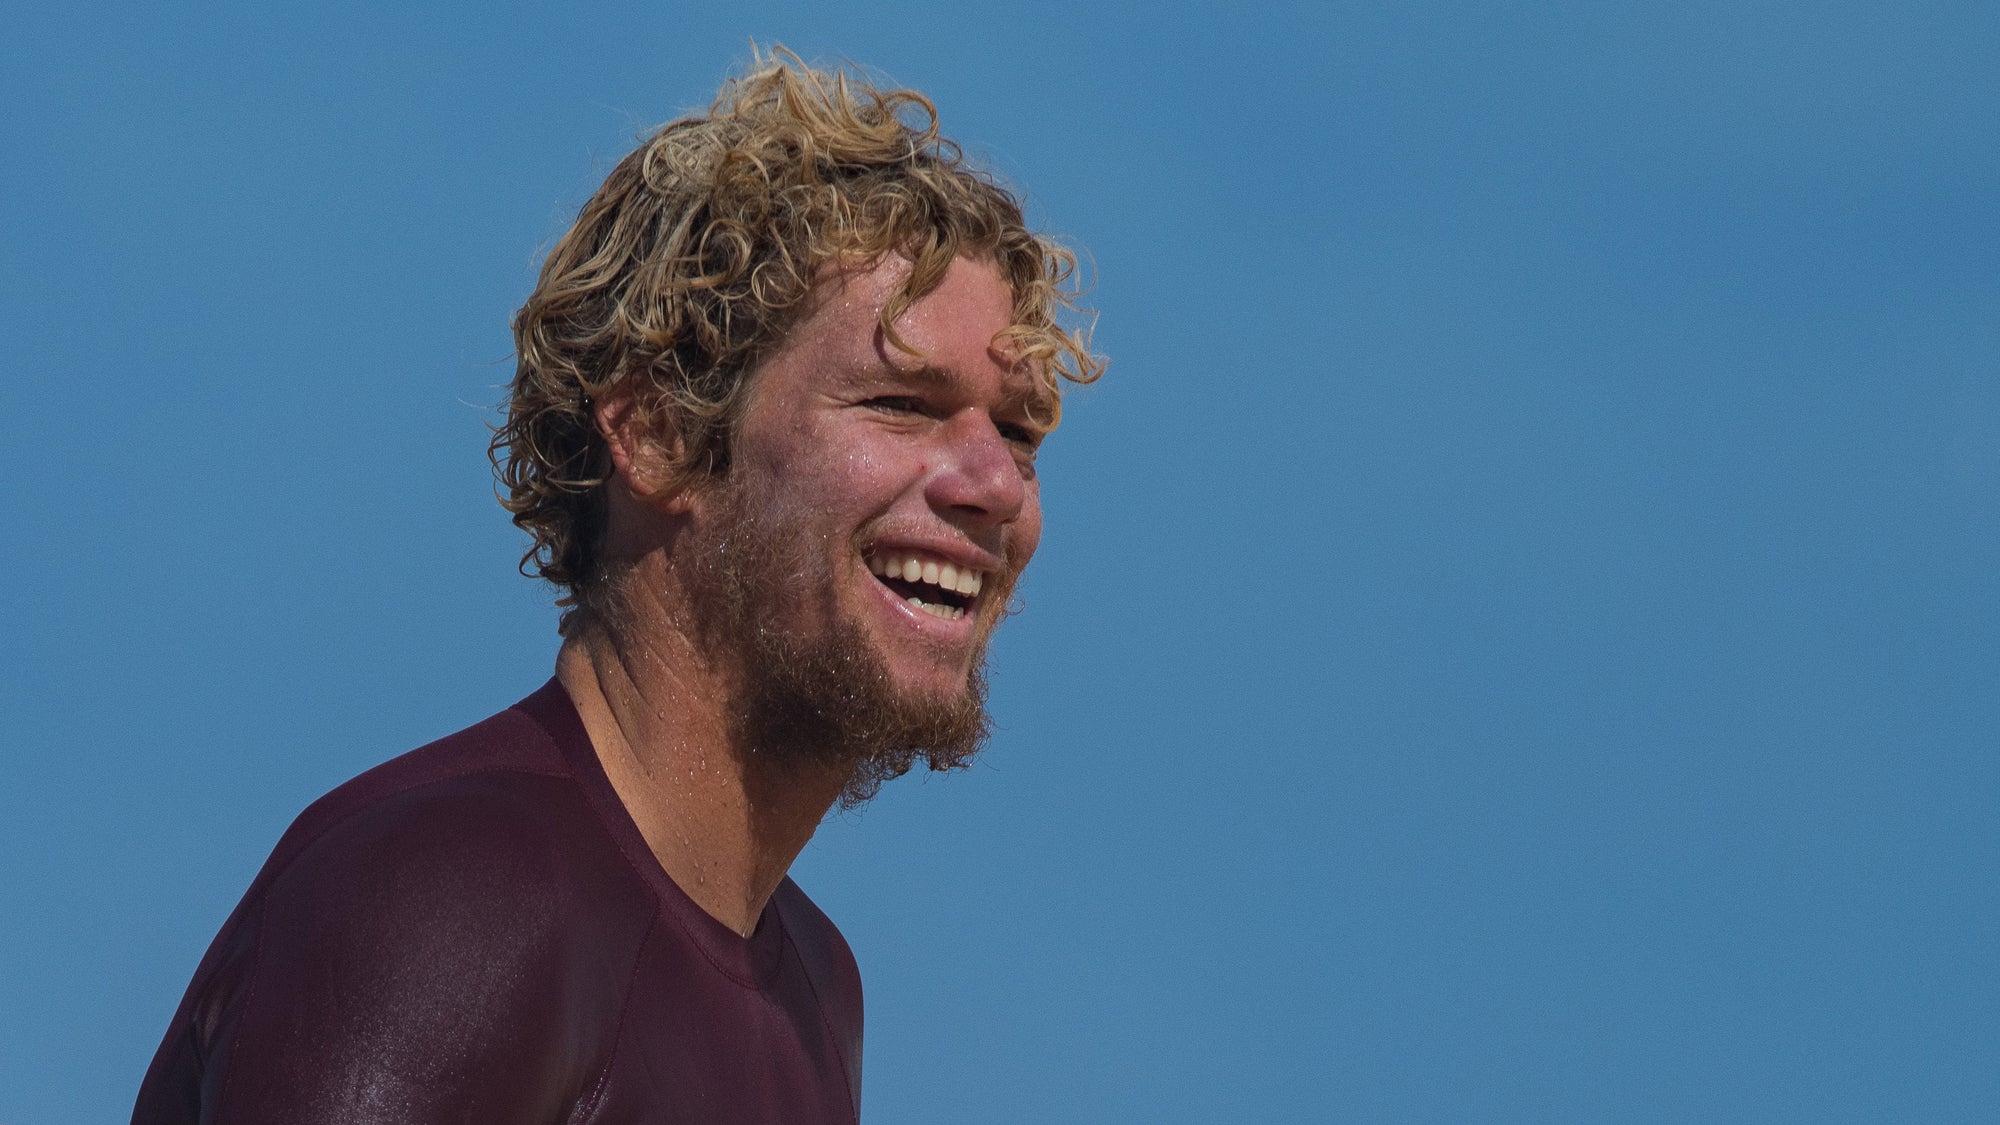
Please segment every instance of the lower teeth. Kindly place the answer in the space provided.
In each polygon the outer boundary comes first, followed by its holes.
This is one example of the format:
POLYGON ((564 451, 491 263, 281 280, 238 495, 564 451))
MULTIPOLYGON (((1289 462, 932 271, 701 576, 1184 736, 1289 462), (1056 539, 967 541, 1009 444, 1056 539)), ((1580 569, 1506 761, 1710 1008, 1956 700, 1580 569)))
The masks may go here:
POLYGON ((905 599, 913 607, 937 617, 948 620, 956 620, 963 616, 964 610, 958 607, 928 603, 914 596, 910 596, 905 599))

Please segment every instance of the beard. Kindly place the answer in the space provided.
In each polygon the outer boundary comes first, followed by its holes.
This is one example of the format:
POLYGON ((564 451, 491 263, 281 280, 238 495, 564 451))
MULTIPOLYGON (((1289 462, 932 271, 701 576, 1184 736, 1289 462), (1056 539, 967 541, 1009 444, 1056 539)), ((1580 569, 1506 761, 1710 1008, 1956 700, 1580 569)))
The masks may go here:
MULTIPOLYGON (((967 766, 989 738, 991 722, 986 709, 985 634, 979 639, 963 690, 945 696, 898 689, 888 666, 859 621, 837 613, 832 559, 840 546, 804 530, 803 523, 754 500, 730 482, 718 482, 712 509, 720 533, 689 546, 689 581, 695 607, 692 634, 707 656, 730 667, 738 678, 732 735, 747 752, 788 771, 833 770, 846 776, 838 804, 848 810, 871 800, 883 783, 910 771, 920 760, 935 772, 967 766), (800 600, 823 618, 798 629, 800 600)), ((1002 607, 1011 581, 991 584, 1002 607)))

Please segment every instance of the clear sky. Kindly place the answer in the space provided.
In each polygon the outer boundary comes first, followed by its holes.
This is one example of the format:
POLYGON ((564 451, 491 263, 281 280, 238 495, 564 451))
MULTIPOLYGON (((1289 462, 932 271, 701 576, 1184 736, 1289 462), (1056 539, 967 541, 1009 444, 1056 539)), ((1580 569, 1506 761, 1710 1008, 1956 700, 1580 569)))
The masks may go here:
POLYGON ((352 773, 508 705, 548 676, 555 645, 549 592, 513 573, 521 542, 493 501, 483 445, 511 363, 507 325, 546 249, 638 131, 705 102, 752 38, 866 63, 935 96, 945 128, 1026 192, 1035 221, 1090 251, 1110 376, 1076 396, 1042 463, 1048 533, 994 657, 998 739, 969 773, 896 783, 862 813, 832 818, 794 871, 856 947, 869 989, 866 1116, 870 1122, 1991 1122, 2000 1105, 2000 8, 1989 2, 1390 4, 688 4, 12 5, 0 43, 0 405, 9 451, 0 692, 0 1122, 119 1121, 199 955, 291 816, 352 773))

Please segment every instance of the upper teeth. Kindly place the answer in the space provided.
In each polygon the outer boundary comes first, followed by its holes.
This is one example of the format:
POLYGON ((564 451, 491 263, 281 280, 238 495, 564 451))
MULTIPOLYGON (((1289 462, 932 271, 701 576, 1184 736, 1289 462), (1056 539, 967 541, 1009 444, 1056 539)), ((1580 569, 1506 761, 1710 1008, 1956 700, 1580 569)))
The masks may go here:
POLYGON ((950 563, 941 563, 913 555, 894 553, 877 553, 868 558, 870 571, 879 576, 897 578, 910 583, 922 583, 967 596, 977 596, 983 584, 983 572, 969 568, 961 569, 950 563))

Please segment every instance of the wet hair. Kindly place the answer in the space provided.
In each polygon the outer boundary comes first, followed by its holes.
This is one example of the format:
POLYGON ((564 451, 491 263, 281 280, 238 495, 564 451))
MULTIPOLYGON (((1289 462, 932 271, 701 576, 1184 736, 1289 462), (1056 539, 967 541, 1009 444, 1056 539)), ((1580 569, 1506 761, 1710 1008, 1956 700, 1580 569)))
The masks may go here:
POLYGON ((1066 247, 1026 229, 1019 200, 939 133, 934 105, 916 90, 880 88, 864 75, 811 68, 780 47, 725 84, 708 113, 681 118, 657 130, 617 165, 551 252, 534 291, 513 321, 518 363, 507 412, 490 445, 502 503, 532 539, 520 567, 566 589, 559 604, 592 606, 605 586, 603 549, 611 458, 594 420, 593 402, 614 388, 629 393, 645 426, 673 437, 668 487, 727 472, 730 437, 747 403, 751 374, 810 310, 815 285, 835 268, 901 255, 913 265, 880 314, 886 338, 907 351, 891 322, 940 284, 955 257, 993 261, 1013 294, 1013 323, 996 342, 1037 374, 1051 412, 1060 408, 1060 381, 1090 382, 1104 370, 1076 308, 1076 257, 1066 247))

